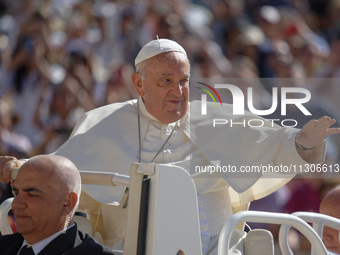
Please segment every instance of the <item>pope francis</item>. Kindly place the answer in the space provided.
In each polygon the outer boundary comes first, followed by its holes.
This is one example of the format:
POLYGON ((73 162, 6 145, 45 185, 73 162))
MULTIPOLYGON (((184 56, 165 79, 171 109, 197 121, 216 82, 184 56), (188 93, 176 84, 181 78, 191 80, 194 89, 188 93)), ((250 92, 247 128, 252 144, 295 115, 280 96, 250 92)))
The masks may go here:
MULTIPOLYGON (((182 167, 192 174, 196 186, 200 210, 201 233, 203 254, 217 254, 217 247, 218 236, 225 221, 235 212, 247 209, 250 202, 270 194, 288 182, 295 174, 286 172, 286 178, 266 178, 261 174, 247 178, 234 178, 226 173, 192 172, 193 166, 216 166, 216 164, 237 166, 246 165, 264 165, 277 166, 290 164, 299 165, 323 162, 325 154, 325 138, 330 135, 340 133, 340 129, 330 127, 336 122, 328 117, 310 121, 300 130, 292 128, 274 126, 267 122, 260 128, 214 128, 217 139, 211 139, 203 134, 209 124, 207 118, 199 114, 200 102, 189 102, 189 89, 190 67, 186 52, 178 43, 167 39, 156 39, 145 45, 135 59, 136 72, 132 74, 132 80, 139 95, 139 99, 104 106, 84 114, 79 120, 69 140, 55 152, 72 160, 79 169, 103 171, 107 169, 122 174, 129 174, 130 166, 132 162, 150 162, 176 165, 182 167)), ((114 222, 120 220, 119 216, 112 218, 108 208, 103 207, 102 213, 105 220, 105 225, 112 226, 113 231, 105 234, 106 245, 114 245, 119 239, 124 237, 124 228, 114 228, 114 222)), ((0 157, 0 182, 10 182, 10 170, 21 163, 12 157, 0 157)), ((99 201, 111 203, 109 195, 104 189, 99 191, 89 187, 84 189, 87 194, 99 201)), ((232 115, 231 105, 223 105, 223 112, 230 112, 230 117, 237 121, 239 117, 232 115)), ((248 112, 242 119, 258 119, 260 118, 248 112)))

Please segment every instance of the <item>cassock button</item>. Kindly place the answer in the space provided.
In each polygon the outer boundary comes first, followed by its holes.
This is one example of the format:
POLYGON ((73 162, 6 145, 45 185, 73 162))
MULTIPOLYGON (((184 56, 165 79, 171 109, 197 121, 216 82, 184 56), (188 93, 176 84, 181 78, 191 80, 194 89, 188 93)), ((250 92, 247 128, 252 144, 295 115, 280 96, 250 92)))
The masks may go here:
POLYGON ((171 131, 171 129, 169 128, 165 128, 164 127, 163 132, 165 135, 170 135, 171 131))
POLYGON ((164 151, 163 149, 163 154, 171 154, 171 150, 169 149, 165 149, 164 151))

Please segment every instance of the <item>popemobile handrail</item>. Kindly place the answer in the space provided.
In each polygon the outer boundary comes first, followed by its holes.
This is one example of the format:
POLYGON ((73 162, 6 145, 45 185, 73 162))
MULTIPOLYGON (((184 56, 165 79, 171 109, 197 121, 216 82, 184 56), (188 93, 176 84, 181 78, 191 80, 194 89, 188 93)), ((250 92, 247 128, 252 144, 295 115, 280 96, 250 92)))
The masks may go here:
MULTIPOLYGON (((122 175, 117 173, 104 172, 90 171, 78 171, 80 172, 82 184, 100 185, 111 186, 122 186, 129 187, 129 183, 130 177, 126 175, 122 175)), ((15 180, 17 175, 20 168, 18 167, 14 167, 11 173, 11 180, 15 180)))
MULTIPOLYGON (((296 216, 308 223, 312 223, 312 226, 319 236, 322 237, 323 230, 324 226, 327 226, 340 231, 340 220, 337 218, 327 215, 319 213, 311 212, 306 212, 300 211, 302 212, 295 212, 291 214, 295 216, 296 216)), ((279 244, 281 249, 283 253, 290 254, 292 254, 292 251, 289 245, 288 238, 288 234, 291 227, 291 226, 286 225, 282 225, 280 228, 279 235, 279 244)), ((312 242, 312 246, 311 255, 316 255, 318 254, 314 247, 312 242)))
MULTIPOLYGON (((316 254, 321 255, 328 255, 327 251, 322 241, 314 229, 305 222, 305 221, 294 215, 282 213, 263 212, 257 211, 241 211, 231 216, 224 226, 220 234, 218 245, 218 255, 223 255, 228 254, 230 247, 231 234, 233 232, 237 225, 243 222, 266 223, 274 224, 287 225, 293 226, 299 231, 313 244, 316 254)), ((291 253, 282 253, 285 254, 293 254, 291 253)))

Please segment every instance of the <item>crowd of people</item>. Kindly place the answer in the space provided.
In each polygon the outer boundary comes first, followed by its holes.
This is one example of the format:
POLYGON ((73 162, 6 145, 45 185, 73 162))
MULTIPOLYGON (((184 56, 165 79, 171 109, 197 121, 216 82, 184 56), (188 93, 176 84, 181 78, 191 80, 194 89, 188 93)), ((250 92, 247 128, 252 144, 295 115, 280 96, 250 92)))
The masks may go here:
MULTIPOLYGON (((339 63, 336 52, 339 51, 339 23, 336 13, 340 11, 340 3, 336 1, 304 1, 270 1, 270 6, 264 1, 239 1, 227 0, 203 1, 135 2, 127 3, 120 1, 31 1, 27 2, 2 0, 0 6, 0 50, 1 154, 19 153, 24 156, 52 152, 62 144, 69 135, 79 114, 105 104, 127 100, 138 97, 131 82, 130 76, 134 69, 133 64, 134 57, 142 45, 156 37, 173 39, 181 44, 187 50, 191 65, 192 77, 289 78, 303 77, 308 78, 337 78, 339 63)), ((336 96, 337 86, 331 82, 304 85, 321 97, 318 107, 329 115, 336 117, 335 109, 340 106, 336 96)), ((271 88, 262 86, 258 99, 262 102, 271 88)))
MULTIPOLYGON (((172 39, 184 47, 190 61, 191 77, 208 78, 242 78, 256 81, 260 78, 297 78, 304 81, 294 85, 305 87, 314 94, 309 104, 314 119, 327 115, 340 121, 337 78, 340 74, 340 62, 337 54, 340 50, 340 0, 321 1, 303 0, 299 1, 287 0, 268 1, 264 0, 160 1, 77 0, 66 1, 60 0, 10 1, 0 0, 0 155, 12 155, 18 158, 30 157, 39 154, 51 153, 67 140, 80 114, 100 106, 116 102, 124 101, 138 97, 130 77, 134 69, 134 60, 142 45, 157 37, 172 39)), ((340 140, 336 137, 328 140, 327 164, 339 163, 340 140)), ((272 91, 269 83, 246 83, 255 88, 257 100, 265 105, 272 91)), ((293 109, 290 113, 295 117, 293 109)))
MULTIPOLYGON (((141 46, 156 37, 174 39, 186 49, 191 65, 191 77, 208 78, 301 78, 337 78, 340 72, 337 53, 340 49, 340 22, 337 18, 337 14, 340 10, 340 4, 338 0, 322 1, 263 1, 244 1, 225 0, 203 1, 130 1, 132 2, 106 0, 70 1, 53 0, 47 1, 11 1, 1 0, 0 5, 0 64, 1 154, 7 155, 15 153, 24 156, 52 152, 62 144, 69 135, 78 117, 82 113, 102 105, 136 98, 137 94, 129 77, 134 70, 133 60, 141 46)), ((326 113, 336 118, 339 101, 336 97, 338 88, 334 80, 327 80, 323 83, 302 84, 321 98, 311 100, 318 103, 318 114, 326 113)), ((264 102, 271 90, 266 84, 261 85, 249 83, 256 88, 258 101, 264 102)))

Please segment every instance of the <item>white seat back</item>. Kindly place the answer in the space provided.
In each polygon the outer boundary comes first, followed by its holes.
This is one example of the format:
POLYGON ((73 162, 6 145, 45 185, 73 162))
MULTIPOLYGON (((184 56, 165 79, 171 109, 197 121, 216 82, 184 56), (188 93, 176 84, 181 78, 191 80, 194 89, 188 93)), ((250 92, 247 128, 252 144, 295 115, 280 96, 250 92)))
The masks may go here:
POLYGON ((11 205, 13 200, 13 198, 8 198, 0 204, 0 231, 2 234, 3 235, 12 234, 13 232, 8 220, 8 216, 11 209, 11 205))
POLYGON ((247 233, 246 238, 245 236, 243 251, 244 249, 244 255, 274 255, 274 241, 272 233, 270 231, 263 229, 253 229, 247 233))
POLYGON ((128 211, 127 231, 124 249, 124 253, 128 254, 169 255, 177 254, 181 250, 186 254, 200 255, 202 253, 199 224, 197 195, 195 186, 191 177, 184 169, 179 167, 166 165, 158 165, 152 164, 140 166, 140 168, 137 164, 132 166, 129 190, 130 188, 128 211), (144 180, 147 184, 148 188, 142 187, 142 191, 134 190, 136 179, 142 179, 146 175, 148 176, 144 180), (145 249, 141 251, 137 250, 140 243, 137 242, 145 236, 145 249), (144 206, 147 201, 146 217, 143 219, 139 216, 144 202, 144 206), (141 194, 146 192, 148 193, 144 201, 140 201, 141 194), (140 228, 144 223, 146 227, 143 232, 140 228), (135 221, 139 217, 139 222, 135 221))

